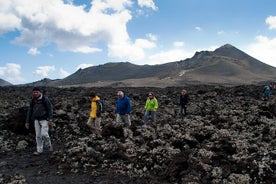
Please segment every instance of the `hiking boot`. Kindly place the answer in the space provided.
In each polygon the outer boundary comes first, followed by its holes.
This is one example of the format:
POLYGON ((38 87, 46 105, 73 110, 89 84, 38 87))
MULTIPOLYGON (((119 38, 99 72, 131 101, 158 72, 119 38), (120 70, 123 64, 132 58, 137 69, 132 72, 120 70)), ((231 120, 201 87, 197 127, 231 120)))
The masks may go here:
POLYGON ((37 156, 41 154, 42 154, 42 152, 38 152, 36 151, 32 154, 37 156))

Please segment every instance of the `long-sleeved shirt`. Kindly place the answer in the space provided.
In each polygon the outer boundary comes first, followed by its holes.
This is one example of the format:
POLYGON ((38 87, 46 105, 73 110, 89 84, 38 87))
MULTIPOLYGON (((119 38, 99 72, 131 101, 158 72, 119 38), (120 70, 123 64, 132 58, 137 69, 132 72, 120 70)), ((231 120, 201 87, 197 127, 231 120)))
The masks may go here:
POLYGON ((154 111, 158 109, 158 102, 156 98, 155 97, 151 99, 149 98, 147 98, 145 108, 147 111, 154 111))
POLYGON ((118 98, 117 100, 116 107, 116 113, 122 115, 129 114, 131 111, 131 104, 129 99, 126 95, 122 98, 118 98))
POLYGON ((32 99, 30 103, 26 119, 26 123, 30 123, 31 120, 52 120, 53 118, 53 110, 52 105, 49 100, 46 96, 43 97, 42 93, 41 96, 37 99, 32 99))
POLYGON ((180 106, 183 107, 188 104, 189 100, 188 94, 182 95, 181 93, 180 98, 180 106))
POLYGON ((97 96, 95 96, 91 101, 91 108, 90 117, 92 118, 96 118, 97 116, 97 109, 98 111, 97 107, 98 109, 97 104, 97 100, 99 100, 101 99, 97 96))

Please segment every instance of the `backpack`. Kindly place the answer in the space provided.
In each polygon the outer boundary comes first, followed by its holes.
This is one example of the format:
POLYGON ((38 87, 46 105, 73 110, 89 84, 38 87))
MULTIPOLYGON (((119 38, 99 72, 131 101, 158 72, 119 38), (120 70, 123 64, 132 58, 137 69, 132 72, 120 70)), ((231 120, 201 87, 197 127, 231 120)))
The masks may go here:
POLYGON ((96 102, 97 106, 97 110, 96 115, 97 117, 101 117, 101 114, 105 112, 104 104, 102 100, 97 100, 96 102))

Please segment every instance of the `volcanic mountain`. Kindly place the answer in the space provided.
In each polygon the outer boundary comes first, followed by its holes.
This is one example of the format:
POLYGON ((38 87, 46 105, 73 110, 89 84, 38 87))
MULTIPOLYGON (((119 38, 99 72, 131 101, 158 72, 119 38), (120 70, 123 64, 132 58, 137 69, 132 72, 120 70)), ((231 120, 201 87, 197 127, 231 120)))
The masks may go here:
POLYGON ((91 86, 154 86, 158 87, 175 86, 179 86, 187 84, 213 84, 230 85, 253 84, 257 84, 266 81, 276 81, 276 68, 266 64, 252 57, 240 50, 229 44, 222 46, 214 51, 206 51, 196 52, 193 57, 184 60, 155 65, 136 65, 129 62, 109 63, 101 65, 89 67, 84 69, 80 69, 73 74, 61 80, 50 81, 46 83, 52 86, 70 86, 74 85, 91 86))
POLYGON ((0 86, 8 86, 12 85, 12 84, 2 79, 0 79, 0 86))

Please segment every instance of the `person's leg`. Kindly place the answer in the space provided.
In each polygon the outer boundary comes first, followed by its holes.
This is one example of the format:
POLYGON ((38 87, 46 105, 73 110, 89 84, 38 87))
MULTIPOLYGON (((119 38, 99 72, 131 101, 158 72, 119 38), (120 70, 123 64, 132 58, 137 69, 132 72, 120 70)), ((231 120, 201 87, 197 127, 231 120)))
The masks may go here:
POLYGON ((144 116, 144 124, 147 125, 148 125, 149 113, 150 112, 146 110, 144 116))
POLYGON ((92 128, 93 127, 92 122, 93 121, 91 117, 89 117, 89 118, 86 124, 87 124, 88 127, 92 128))
POLYGON ((122 122, 122 119, 120 114, 116 114, 116 122, 118 123, 122 122))
POLYGON ((187 106, 185 104, 184 109, 184 116, 188 115, 187 114, 187 106))
POLYGON ((102 131, 101 128, 101 117, 97 117, 95 120, 95 129, 97 134, 100 135, 102 131))
POLYGON ((126 115, 128 116, 124 115, 124 119, 123 122, 124 120, 124 125, 127 126, 131 126, 131 122, 130 115, 126 115))
POLYGON ((42 120, 41 122, 40 120, 41 128, 41 133, 42 139, 45 143, 45 146, 49 149, 47 150, 52 151, 52 146, 49 134, 49 130, 48 121, 46 120, 42 120))
POLYGON ((153 126, 156 126, 156 111, 151 111, 151 117, 153 126))
POLYGON ((184 116, 185 110, 183 106, 180 106, 180 116, 183 120, 184 116))
POLYGON ((43 144, 42 140, 41 127, 40 122, 37 120, 35 120, 34 123, 35 127, 36 141, 37 147, 37 151, 38 153, 42 153, 43 151, 43 144))

